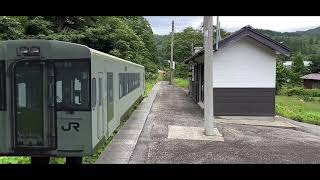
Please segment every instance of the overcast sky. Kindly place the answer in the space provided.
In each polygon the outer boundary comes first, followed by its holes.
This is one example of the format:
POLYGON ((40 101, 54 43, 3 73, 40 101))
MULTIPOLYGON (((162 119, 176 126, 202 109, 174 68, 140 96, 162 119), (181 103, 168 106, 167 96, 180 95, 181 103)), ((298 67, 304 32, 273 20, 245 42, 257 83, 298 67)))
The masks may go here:
MULTIPOLYGON (((310 29, 320 26, 320 16, 219 16, 221 27, 231 32, 235 31, 247 25, 251 25, 255 28, 266 29, 283 32, 291 32, 310 29)), ((170 33, 171 29, 171 23, 173 19, 175 23, 176 32, 180 32, 187 27, 199 28, 203 20, 203 16, 144 16, 150 23, 154 33, 162 35, 170 33)), ((214 16, 214 25, 216 22, 216 16, 214 16)))

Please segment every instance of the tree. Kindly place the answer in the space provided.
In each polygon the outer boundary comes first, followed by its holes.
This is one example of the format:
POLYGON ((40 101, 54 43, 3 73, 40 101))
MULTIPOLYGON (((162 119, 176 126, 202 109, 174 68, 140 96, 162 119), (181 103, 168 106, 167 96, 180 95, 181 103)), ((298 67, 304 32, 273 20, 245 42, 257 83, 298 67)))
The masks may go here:
POLYGON ((152 72, 150 73, 146 73, 146 77, 148 78, 152 75, 149 74, 157 74, 157 63, 152 60, 152 54, 157 52, 150 52, 143 40, 128 24, 124 17, 108 17, 99 17, 95 26, 87 29, 84 33, 84 35, 81 41, 84 44, 88 44, 89 47, 105 52, 136 63, 141 64, 145 66, 147 72, 152 72))
POLYGON ((283 63, 285 60, 284 56, 277 56, 276 61, 276 90, 278 93, 278 89, 279 90, 286 84, 288 79, 289 79, 289 74, 288 70, 284 67, 283 63))
POLYGON ((141 16, 129 16, 125 17, 107 16, 11 16, 13 17, 0 16, 0 40, 25 38, 29 38, 53 40, 58 40, 83 44, 89 47, 103 52, 108 53, 132 62, 140 64, 145 66, 146 74, 146 78, 152 78, 157 75, 158 65, 158 58, 155 40, 152 30, 147 20, 146 20, 141 16))
POLYGON ((51 22, 53 24, 55 32, 60 32, 67 29, 73 29, 82 30, 92 26, 95 24, 96 20, 99 17, 95 16, 45 16, 44 19, 51 22))
POLYGON ((312 44, 310 45, 314 44, 314 39, 312 38, 309 39, 309 44, 312 44))
MULTIPOLYGON (((174 34, 174 61, 179 62, 183 62, 184 60, 192 55, 191 48, 191 43, 195 46, 202 46, 203 44, 203 36, 201 31, 199 30, 193 29, 192 27, 188 27, 181 32, 177 33, 174 34)), ((171 47, 171 36, 167 36, 165 40, 164 41, 164 46, 163 51, 165 60, 166 59, 170 59, 171 47)))
POLYGON ((166 59, 164 51, 164 41, 168 38, 167 36, 169 35, 154 35, 155 42, 156 46, 157 58, 158 58, 159 66, 160 69, 164 69, 166 68, 168 64, 165 60, 169 60, 167 59, 166 59))
POLYGON ((314 73, 320 73, 320 61, 313 61, 310 67, 311 72, 314 73))
POLYGON ((291 80, 292 78, 292 83, 296 85, 302 85, 302 81, 300 77, 304 75, 305 73, 305 67, 303 61, 303 55, 299 52, 295 54, 292 57, 293 64, 291 69, 292 73, 291 80))
POLYGON ((159 60, 158 60, 156 43, 155 39, 153 35, 153 32, 150 25, 146 19, 144 17, 140 16, 127 16, 123 17, 120 17, 125 20, 125 21, 132 29, 136 34, 136 35, 140 37, 144 43, 146 48, 147 48, 150 53, 150 60, 158 64, 159 60))
POLYGON ((38 17, 33 18, 27 22, 25 24, 25 33, 28 37, 28 35, 32 36, 37 35, 48 35, 53 33, 52 28, 52 23, 48 21, 44 20, 44 18, 40 16, 36 16, 38 17))
MULTIPOLYGON (((177 65, 176 73, 175 74, 182 77, 187 75, 188 73, 187 66, 181 64, 184 60, 191 56, 192 56, 192 43, 194 47, 202 47, 203 45, 203 33, 201 29, 195 29, 191 27, 188 27, 181 32, 179 32, 174 34, 174 55, 173 53, 174 61, 181 65, 177 65)), ((169 60, 171 55, 171 35, 166 35, 164 36, 156 36, 157 40, 158 52, 160 59, 161 60, 169 60)), ((221 34, 222 38, 223 38, 230 34, 222 29, 221 30, 221 34)), ((214 32, 214 36, 215 38, 215 34, 214 32)))
POLYGON ((20 22, 16 19, 14 17, 0 16, 0 40, 10 40, 19 39, 23 37, 24 30, 20 22))
POLYGON ((187 78, 188 76, 187 65, 183 63, 176 63, 175 66, 176 70, 175 68, 175 77, 182 78, 187 78))

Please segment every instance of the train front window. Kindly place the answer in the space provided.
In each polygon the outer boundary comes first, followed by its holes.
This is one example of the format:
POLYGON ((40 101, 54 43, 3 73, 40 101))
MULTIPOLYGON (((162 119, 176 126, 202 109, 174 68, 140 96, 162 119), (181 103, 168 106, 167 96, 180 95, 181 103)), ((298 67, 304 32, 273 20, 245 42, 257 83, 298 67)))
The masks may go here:
POLYGON ((59 62, 59 61, 55 62, 56 70, 56 94, 57 110, 63 111, 64 110, 90 110, 89 91, 90 86, 89 85, 90 76, 89 71, 90 66, 88 61, 81 61, 71 60, 69 61, 63 61, 59 62))
POLYGON ((0 110, 4 110, 5 108, 5 96, 6 98, 5 91, 6 93, 5 84, 5 65, 4 61, 0 61, 0 110))

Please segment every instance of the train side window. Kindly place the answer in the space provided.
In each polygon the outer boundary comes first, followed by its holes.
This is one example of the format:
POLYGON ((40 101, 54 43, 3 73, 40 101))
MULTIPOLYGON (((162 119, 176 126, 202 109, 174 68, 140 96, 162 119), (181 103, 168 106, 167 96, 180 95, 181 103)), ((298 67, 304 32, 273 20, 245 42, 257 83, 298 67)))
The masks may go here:
POLYGON ((122 74, 122 96, 120 97, 124 97, 126 94, 125 95, 126 92, 125 88, 126 90, 125 78, 125 74, 122 74))
POLYGON ((136 87, 136 74, 133 74, 133 89, 137 88, 136 87))
POLYGON ((107 87, 108 89, 107 83, 108 85, 107 81, 108 83, 107 78, 106 76, 105 82, 105 86, 103 87, 105 87, 104 91, 105 91, 106 94, 107 92, 107 87))
POLYGON ((131 76, 129 72, 128 77, 128 93, 132 92, 131 91, 131 76))
POLYGON ((134 82, 133 80, 134 84, 134 90, 137 86, 137 81, 136 74, 133 74, 134 82))
POLYGON ((134 88, 137 88, 137 81, 136 72, 133 77, 134 77, 134 88))
POLYGON ((133 91, 140 86, 140 73, 119 73, 119 98, 121 98, 133 91))
POLYGON ((0 61, 0 110, 5 110, 6 102, 5 103, 6 99, 6 95, 5 80, 6 80, 5 75, 5 65, 4 61, 0 61))
POLYGON ((57 101, 56 99, 57 103, 62 103, 63 95, 63 90, 62 92, 63 86, 62 85, 62 81, 57 81, 56 84, 56 93, 57 101))
POLYGON ((74 98, 74 103, 78 105, 81 105, 82 101, 81 103, 81 81, 76 78, 74 81, 74 89, 75 93, 74 98))
POLYGON ((125 76, 125 91, 124 95, 128 94, 128 73, 126 73, 125 76))
POLYGON ((130 72, 129 77, 129 83, 128 88, 129 86, 129 91, 127 92, 131 92, 132 90, 132 74, 130 72))
POLYGON ((125 74, 123 73, 121 73, 121 91, 122 89, 121 93, 121 97, 124 97, 125 95, 125 87, 126 89, 125 80, 125 74))
POLYGON ((136 88, 135 85, 135 75, 136 74, 132 73, 132 89, 134 90, 136 88))
POLYGON ((137 84, 139 83, 138 80, 138 74, 136 74, 135 76, 136 80, 135 78, 136 82, 136 87, 140 86, 137 84))
POLYGON ((99 106, 103 105, 102 104, 102 78, 99 78, 99 106))
POLYGON ((126 94, 129 94, 130 90, 130 75, 128 72, 126 75, 127 80, 126 78, 127 88, 126 94))
POLYGON ((21 108, 26 108, 27 106, 27 94, 26 83, 21 83, 17 84, 18 86, 18 106, 21 108))
POLYGON ((132 89, 134 90, 136 88, 135 85, 135 75, 136 74, 132 73, 132 78, 131 76, 132 80, 132 89))
POLYGON ((124 97, 125 95, 125 87, 126 89, 125 80, 125 74, 121 74, 121 78, 122 90, 122 96, 120 97, 124 97))
POLYGON ((92 94, 91 98, 92 104, 92 108, 95 108, 96 104, 96 78, 93 78, 92 81, 92 94))
POLYGON ((119 100, 123 95, 123 85, 122 78, 123 80, 122 76, 122 73, 119 73, 119 100))

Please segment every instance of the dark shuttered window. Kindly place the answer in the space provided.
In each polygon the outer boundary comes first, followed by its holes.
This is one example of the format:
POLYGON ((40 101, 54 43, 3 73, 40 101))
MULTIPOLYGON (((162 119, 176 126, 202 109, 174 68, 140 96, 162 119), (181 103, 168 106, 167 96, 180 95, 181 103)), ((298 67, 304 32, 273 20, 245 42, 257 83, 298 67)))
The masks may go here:
POLYGON ((119 73, 119 98, 121 98, 133 91, 140 86, 140 73, 119 73))

